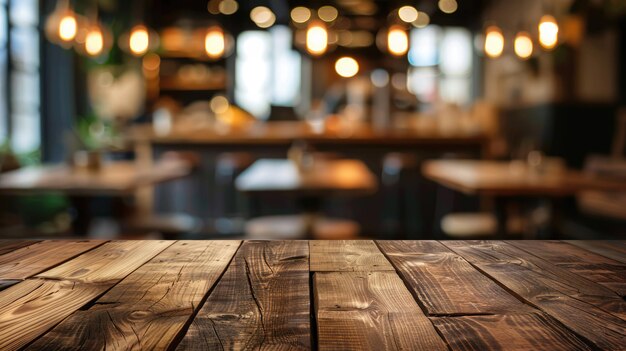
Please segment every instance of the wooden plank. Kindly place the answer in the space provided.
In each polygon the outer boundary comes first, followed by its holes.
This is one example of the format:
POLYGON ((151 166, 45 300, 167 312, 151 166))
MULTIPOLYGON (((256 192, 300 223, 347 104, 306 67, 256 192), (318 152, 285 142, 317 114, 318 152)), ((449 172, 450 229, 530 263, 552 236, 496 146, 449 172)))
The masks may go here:
MULTIPOLYGON (((623 345, 626 345, 626 322, 603 308, 612 307, 610 303, 600 303, 608 298, 601 289, 596 289, 596 283, 585 284, 585 280, 576 275, 572 278, 570 273, 560 268, 550 265, 546 262, 502 242, 470 242, 448 241, 443 243, 462 256, 486 274, 496 280, 519 298, 549 314, 577 334, 601 349, 614 350, 623 350, 623 345), (590 296, 591 290, 603 295, 600 296, 590 296)), ((612 296, 618 296, 611 292, 612 296)))
POLYGON ((521 302, 475 268, 461 257, 437 241, 377 241, 380 249, 397 269, 398 273, 416 298, 431 316, 493 314, 531 312, 535 309, 521 302))
POLYGON ((71 349, 107 350, 111 349, 128 350, 132 349, 161 350, 167 349, 189 319, 197 310, 202 300, 223 272, 240 245, 240 241, 182 241, 174 244, 135 271, 97 300, 94 306, 87 310, 77 311, 29 347, 32 350, 71 349))
MULTIPOLYGON (((506 265, 517 265, 523 267, 523 274, 538 284, 543 284, 566 295, 596 306, 626 320, 626 302, 619 296, 609 289, 565 269, 558 267, 547 261, 504 242, 489 241, 485 242, 473 242, 474 253, 480 252, 481 258, 491 260, 491 264, 506 265)), ((452 242, 447 242, 446 245, 457 245, 452 242)), ((457 243, 462 247, 467 245, 457 243)))
POLYGON ((445 350, 448 348, 395 272, 319 272, 314 275, 315 309, 318 331, 318 345, 321 350, 445 350))
POLYGON ((393 267, 380 251, 373 241, 369 240, 338 240, 334 241, 330 240, 318 240, 309 242, 310 248, 310 272, 325 271, 394 271, 393 267))
POLYGON ((583 248, 587 250, 614 260, 624 263, 626 263, 626 241, 608 240, 588 240, 584 241, 578 240, 569 240, 565 242, 583 248))
POLYGON ((120 241, 107 243, 51 270, 37 276, 51 279, 29 279, 0 292, 0 350, 15 350, 23 347, 37 338, 71 314, 106 291, 119 281, 163 250, 169 246, 172 242, 160 241, 120 241))
POLYGON ((557 241, 508 241, 508 243, 537 256, 557 266, 577 274, 606 287, 623 297, 626 296, 626 264, 611 259, 591 252, 568 243, 557 241))
POLYGON ((67 240, 47 240, 18 249, 10 253, 0 256, 0 280, 16 280, 25 279, 77 256, 106 242, 105 241, 97 240, 65 241, 67 240))
POLYGON ((37 243, 38 242, 40 241, 36 240, 0 240, 0 255, 5 255, 3 254, 9 253, 20 248, 37 243))
POLYGON ((158 241, 116 241, 110 242, 92 251, 78 257, 62 265, 37 275, 38 278, 59 280, 64 279, 77 282, 90 283, 105 283, 109 281, 118 281, 126 276, 169 246, 174 243, 171 241, 158 241))
POLYGON ((241 247, 224 275, 192 323, 187 333, 178 346, 178 350, 256 349, 279 350, 311 349, 308 256, 308 245, 306 241, 246 241, 241 247))
POLYGON ((574 350, 592 350, 583 341, 574 335, 552 318, 542 313, 531 313, 529 314, 446 317, 434 317, 430 319, 453 350, 507 350, 512 351, 543 350, 565 351, 574 350))

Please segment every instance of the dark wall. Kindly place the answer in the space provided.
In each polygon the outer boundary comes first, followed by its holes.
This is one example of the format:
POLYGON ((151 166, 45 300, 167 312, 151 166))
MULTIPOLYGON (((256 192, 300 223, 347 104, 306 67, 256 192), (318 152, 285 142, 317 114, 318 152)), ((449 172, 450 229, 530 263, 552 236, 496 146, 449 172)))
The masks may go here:
POLYGON ((548 155, 562 157, 570 167, 582 168, 585 158, 590 154, 609 154, 613 140, 616 120, 616 105, 606 104, 560 103, 562 104, 550 104, 505 110, 502 114, 502 123, 505 135, 512 150, 518 149, 524 140, 532 140, 534 144, 548 155))
MULTIPOLYGON (((75 100, 74 77, 75 63, 73 51, 64 49, 47 41, 42 36, 41 49, 41 91, 42 97, 41 101, 42 121, 42 161, 47 162, 58 162, 63 160, 66 154, 64 137, 72 127, 75 114, 75 100)), ((48 14, 54 10, 55 1, 42 1, 41 19, 45 21, 48 14)))

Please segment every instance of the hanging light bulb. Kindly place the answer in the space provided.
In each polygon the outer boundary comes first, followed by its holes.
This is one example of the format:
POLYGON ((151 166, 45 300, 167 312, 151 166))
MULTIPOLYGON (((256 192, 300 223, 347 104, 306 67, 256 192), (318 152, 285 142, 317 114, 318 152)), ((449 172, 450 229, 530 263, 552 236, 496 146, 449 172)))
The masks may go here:
POLYGON ((396 56, 400 56, 406 54, 408 50, 408 36, 406 32, 402 27, 398 26, 391 26, 387 34, 387 43, 388 51, 392 54, 396 56))
POLYGON ((89 30, 85 40, 85 51, 91 56, 97 56, 101 54, 103 50, 104 46, 104 39, 103 34, 98 27, 89 30))
POLYGON ((132 53, 137 56, 141 56, 147 52, 150 44, 149 35, 148 31, 146 27, 142 25, 136 25, 131 31, 129 38, 129 47, 132 53))
POLYGON ((76 37, 77 29, 77 22, 75 17, 73 13, 69 12, 64 15, 60 20, 58 33, 61 40, 66 42, 70 42, 76 37))
POLYGON ((558 40, 558 34, 559 28, 556 20, 553 16, 549 15, 544 15, 541 19, 538 27, 539 31, 539 42, 542 47, 546 49, 550 49, 554 48, 557 44, 558 40))
POLYGON ((533 51, 533 44, 532 40, 530 36, 527 32, 522 31, 517 34, 514 41, 514 50, 517 56, 523 59, 528 59, 532 55, 533 51))
POLYGON ((504 47, 504 37, 501 30, 496 26, 489 26, 486 31, 484 46, 484 49, 487 56, 492 58, 496 58, 502 55, 504 47))
POLYGON ((121 49, 130 54, 137 57, 145 55, 149 51, 156 49, 159 44, 159 39, 158 34, 143 24, 139 24, 132 27, 130 31, 120 36, 118 42, 121 49))
POLYGON ((306 34, 306 43, 307 51, 313 55, 320 55, 324 53, 327 49, 328 45, 328 33, 325 25, 321 22, 315 22, 311 23, 308 28, 306 34))
POLYGON ((350 57, 341 57, 336 61, 335 65, 335 69, 338 75, 342 77, 349 78, 354 76, 358 73, 359 69, 359 64, 354 58, 350 57))
POLYGON ((68 47, 75 39, 82 20, 71 8, 68 0, 59 0, 55 9, 48 17, 45 24, 45 32, 48 39, 52 42, 68 47))
POLYGON ((223 56, 225 52, 226 46, 226 41, 224 33, 220 27, 211 27, 208 31, 205 37, 205 50, 208 56, 213 59, 217 59, 223 56))

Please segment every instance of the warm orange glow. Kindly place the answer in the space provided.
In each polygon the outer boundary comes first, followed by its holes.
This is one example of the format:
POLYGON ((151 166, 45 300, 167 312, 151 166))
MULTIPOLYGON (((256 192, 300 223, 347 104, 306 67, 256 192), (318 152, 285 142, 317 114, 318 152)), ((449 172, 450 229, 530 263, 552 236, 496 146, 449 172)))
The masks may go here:
POLYGON ((221 58, 224 54, 226 45, 225 41, 225 37, 223 31, 218 28, 211 28, 207 33, 205 37, 205 50, 207 54, 210 58, 221 58))
POLYGON ((261 28, 269 28, 275 23, 276 19, 275 14, 268 8, 264 6, 258 6, 253 8, 250 13, 250 17, 257 26, 261 28))
POLYGON ((326 5, 328 6, 322 6, 322 7, 318 9, 318 17, 322 20, 326 22, 331 22, 337 19, 338 15, 338 11, 335 7, 326 5))
POLYGON ((387 44, 389 52, 394 55, 399 56, 406 54, 408 50, 408 36, 406 32, 403 28, 399 27, 390 27, 387 37, 387 44))
POLYGON ((87 54, 93 56, 97 56, 101 54, 103 50, 104 46, 104 39, 102 31, 96 27, 91 29, 90 29, 86 36, 85 41, 85 50, 87 54))
POLYGON ((146 27, 141 25, 133 27, 129 39, 129 46, 131 53, 137 56, 141 56, 147 52, 150 44, 149 33, 146 27))
POLYGON ((71 12, 64 15, 61 19, 59 23, 59 28, 58 32, 60 39, 66 42, 72 41, 76 37, 77 31, 77 24, 76 17, 71 12))
POLYGON ((539 31, 539 42, 542 47, 546 49, 552 49, 557 45, 559 28, 555 18, 549 15, 544 15, 541 19, 538 27, 539 31))
POLYGON ((359 72, 359 67, 358 63, 354 58, 350 57, 342 57, 337 60, 335 64, 335 69, 337 74, 343 77, 348 78, 355 76, 359 72))
POLYGON ((519 32, 516 36, 514 43, 514 49, 517 56, 523 59, 527 59, 532 55, 533 51, 533 44, 532 40, 530 36, 527 32, 519 32))
POLYGON ((325 26, 321 23, 313 23, 308 27, 306 35, 306 45, 308 52, 314 55, 320 55, 324 53, 327 49, 328 43, 328 33, 325 26))
POLYGON ((458 4, 456 0, 439 0, 438 5, 439 9, 443 12, 447 14, 455 13, 458 8, 458 4))
POLYGON ((504 39, 503 35, 501 31, 497 26, 491 26, 487 28, 485 39, 484 48, 485 52, 488 57, 495 58, 499 57, 503 53, 504 45, 504 39))

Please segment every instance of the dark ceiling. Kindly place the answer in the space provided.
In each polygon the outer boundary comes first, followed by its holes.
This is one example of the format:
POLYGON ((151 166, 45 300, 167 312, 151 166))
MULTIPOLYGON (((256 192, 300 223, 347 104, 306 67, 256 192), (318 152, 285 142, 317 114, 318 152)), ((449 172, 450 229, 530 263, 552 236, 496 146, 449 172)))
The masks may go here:
POLYGON ((389 13, 404 5, 414 5, 418 10, 428 13, 431 19, 431 23, 446 26, 461 26, 472 29, 478 29, 482 28, 481 13, 490 0, 458 0, 458 10, 452 14, 445 14, 438 9, 436 0, 406 1, 354 0, 313 1, 295 0, 239 0, 239 10, 233 15, 211 15, 207 10, 207 0, 145 0, 143 5, 135 3, 133 6, 143 7, 144 16, 147 22, 155 28, 184 23, 192 23, 192 25, 201 25, 205 22, 218 21, 234 32, 256 28, 249 18, 250 10, 257 6, 268 6, 276 15, 278 24, 289 24, 289 10, 296 6, 303 6, 311 8, 318 8, 325 5, 332 5, 339 9, 340 15, 351 19, 352 29, 362 29, 374 31, 386 25, 389 13), (376 9, 373 15, 359 14, 359 8, 376 9))

